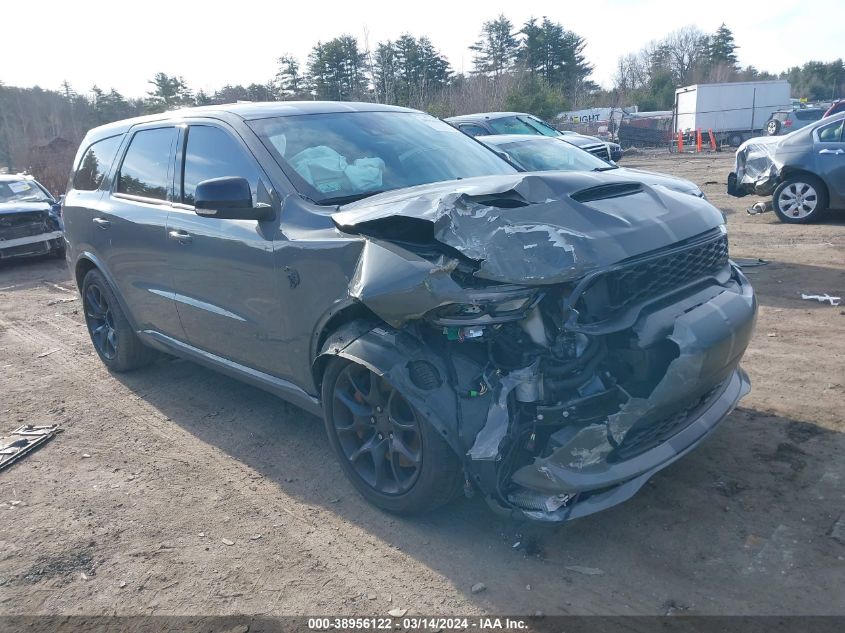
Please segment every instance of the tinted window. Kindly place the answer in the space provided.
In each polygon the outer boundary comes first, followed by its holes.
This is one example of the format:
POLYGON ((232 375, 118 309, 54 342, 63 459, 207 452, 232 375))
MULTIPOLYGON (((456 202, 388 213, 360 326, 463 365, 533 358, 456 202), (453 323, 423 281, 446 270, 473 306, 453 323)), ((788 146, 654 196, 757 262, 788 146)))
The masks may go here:
POLYGON ((91 145, 85 153, 78 166, 73 178, 73 189, 91 191, 98 189, 109 169, 120 144, 122 136, 115 136, 97 142, 91 145))
POLYGON ((818 132, 820 141, 823 142, 837 142, 840 140, 842 133, 844 120, 837 123, 820 128, 818 132))
POLYGON ((772 115, 772 119, 777 120, 782 122, 784 121, 788 118, 788 114, 784 112, 777 112, 772 115))
POLYGON ((117 190, 121 193, 163 200, 167 200, 168 184, 168 168, 171 146, 175 133, 175 128, 158 128, 156 129, 139 131, 134 136, 121 165, 117 190))
POLYGON ((543 121, 532 116, 528 116, 524 117, 520 117, 520 119, 537 130, 541 134, 545 136, 555 137, 560 136, 560 133, 554 128, 543 121))
POLYGON ((463 124, 459 125, 459 129, 463 132, 473 137, 481 135, 486 135, 487 131, 480 126, 473 124, 463 124))
POLYGON ((799 110, 794 113, 796 119, 804 121, 815 121, 821 119, 825 111, 820 110, 799 110))
POLYGON ((193 204, 197 184, 205 180, 223 177, 243 177, 249 181, 253 195, 256 193, 259 176, 257 168, 253 160, 235 140, 235 139, 222 129, 208 126, 191 126, 189 130, 184 163, 182 201, 187 204, 193 204))

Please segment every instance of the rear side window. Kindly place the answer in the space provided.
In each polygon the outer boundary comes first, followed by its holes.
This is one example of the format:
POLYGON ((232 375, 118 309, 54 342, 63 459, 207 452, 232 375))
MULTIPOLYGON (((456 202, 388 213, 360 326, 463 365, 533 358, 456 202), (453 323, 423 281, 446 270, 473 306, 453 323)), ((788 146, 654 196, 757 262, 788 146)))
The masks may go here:
POLYGON ((196 125, 189 128, 184 163, 182 195, 182 202, 191 206, 194 202, 194 195, 197 185, 204 180, 223 177, 241 177, 247 179, 254 197, 257 190, 259 171, 253 160, 232 136, 218 127, 196 125))
POLYGON ((175 128, 159 128, 136 132, 123 160, 118 178, 117 192, 125 194, 161 200, 166 200, 169 186, 168 175, 168 166, 170 162, 171 147, 175 134, 175 128))
POLYGON ((822 118, 824 112, 821 110, 799 110, 795 112, 795 118, 799 120, 806 121, 814 121, 818 120, 822 118))
POLYGON ((90 146, 82 158, 73 176, 72 187, 77 190, 92 191, 98 189, 109 169, 120 144, 122 136, 116 136, 98 141, 90 146))

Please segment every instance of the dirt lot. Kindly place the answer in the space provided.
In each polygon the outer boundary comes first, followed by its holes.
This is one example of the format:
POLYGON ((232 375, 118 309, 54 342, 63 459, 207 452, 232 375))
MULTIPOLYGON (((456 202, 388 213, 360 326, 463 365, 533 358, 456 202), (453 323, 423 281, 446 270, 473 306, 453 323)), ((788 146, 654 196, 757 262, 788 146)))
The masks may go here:
POLYGON ((730 199, 723 192, 731 156, 676 157, 651 154, 625 157, 623 164, 673 173, 696 181, 729 218, 732 257, 769 259, 769 265, 747 269, 762 302, 756 334, 744 361, 754 390, 706 444, 655 477, 636 498, 612 510, 551 530, 500 521, 479 499, 460 500, 437 513, 410 521, 389 516, 366 504, 345 481, 331 454, 319 420, 262 392, 183 361, 166 361, 129 375, 109 375, 97 359, 86 334, 75 291, 63 262, 42 260, 0 265, 0 432, 24 423, 60 422, 66 432, 0 476, 0 614, 382 614, 397 606, 418 614, 471 614, 489 612, 517 614, 844 614, 845 527, 833 531, 836 520, 845 517, 845 308, 800 300, 800 292, 845 294, 845 216, 814 226, 783 226, 770 214, 750 218, 743 211, 750 201, 730 199), (481 581, 487 590, 472 594, 471 587, 481 581))

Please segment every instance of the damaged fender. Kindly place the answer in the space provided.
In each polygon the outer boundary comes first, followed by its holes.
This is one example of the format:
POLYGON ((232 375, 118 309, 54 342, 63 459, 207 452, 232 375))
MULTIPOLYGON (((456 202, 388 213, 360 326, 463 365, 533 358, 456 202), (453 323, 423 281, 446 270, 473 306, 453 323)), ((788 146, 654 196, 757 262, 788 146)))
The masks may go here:
POLYGON ((449 372, 442 359, 409 334, 391 328, 358 322, 342 327, 328 338, 317 360, 324 361, 332 357, 341 357, 366 367, 377 375, 386 377, 390 382, 442 436, 458 455, 462 455, 466 450, 462 441, 458 420, 456 395, 448 380, 449 372), (427 363, 425 381, 421 380, 415 372, 415 363, 427 363))
POLYGON ((736 160, 735 179, 731 188, 728 193, 735 196, 741 196, 747 193, 755 193, 761 195, 770 195, 778 185, 783 167, 783 163, 779 156, 785 137, 759 137, 747 140, 737 149, 736 160))

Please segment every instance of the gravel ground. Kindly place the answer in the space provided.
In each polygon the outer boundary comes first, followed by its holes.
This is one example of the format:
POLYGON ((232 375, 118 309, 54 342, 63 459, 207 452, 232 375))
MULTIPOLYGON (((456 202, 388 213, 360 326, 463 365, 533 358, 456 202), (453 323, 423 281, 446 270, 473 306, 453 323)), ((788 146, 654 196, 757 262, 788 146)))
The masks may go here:
POLYGON ((462 499, 433 514, 411 520, 389 516, 366 504, 347 483, 331 454, 319 420, 276 398, 185 361, 168 360, 129 375, 110 375, 96 358, 83 324, 78 298, 63 262, 46 259, 0 264, 0 435, 23 423, 60 423, 66 431, 46 446, 0 474, 0 614, 253 614, 384 614, 397 607, 414 614, 736 614, 845 614, 842 592, 845 563, 845 518, 845 308, 800 300, 800 292, 845 294, 845 213, 815 226, 786 226, 770 214, 750 218, 743 210, 754 200, 729 198, 723 193, 731 155, 675 156, 664 153, 627 155, 622 164, 691 178, 728 217, 733 258, 765 258, 770 264, 747 270, 762 303, 756 333, 744 362, 754 390, 704 445, 659 474, 631 501, 605 512, 552 529, 502 521, 478 499, 462 499))

